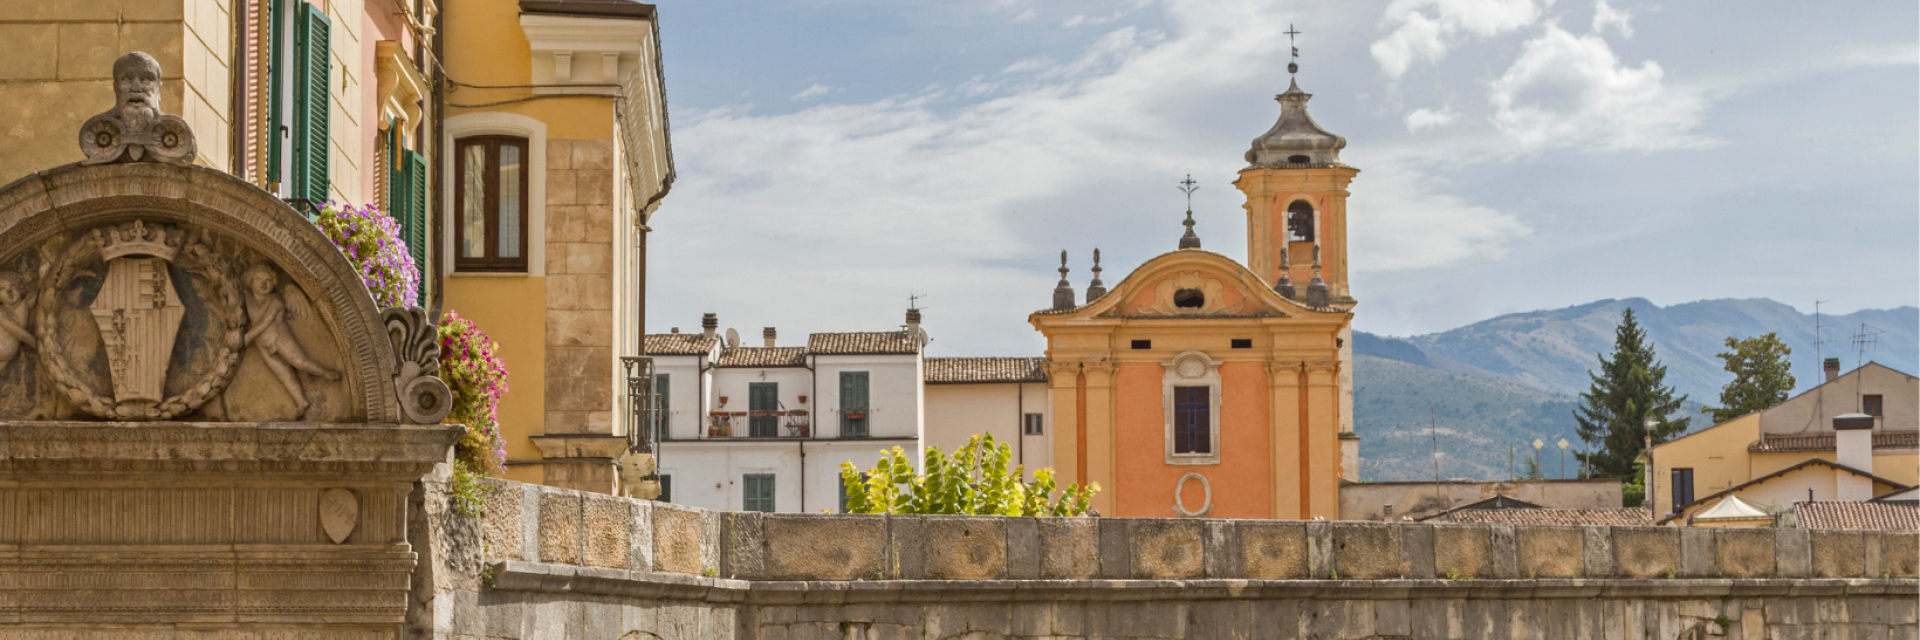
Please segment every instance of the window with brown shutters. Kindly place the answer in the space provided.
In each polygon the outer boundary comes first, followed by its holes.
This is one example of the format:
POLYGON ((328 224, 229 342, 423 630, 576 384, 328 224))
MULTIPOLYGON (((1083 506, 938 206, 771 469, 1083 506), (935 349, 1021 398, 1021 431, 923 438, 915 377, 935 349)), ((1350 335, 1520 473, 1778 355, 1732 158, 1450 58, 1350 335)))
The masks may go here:
POLYGON ((528 214, 528 144, 525 138, 496 136, 462 138, 456 143, 455 156, 453 219, 456 270, 475 271, 523 272, 527 270, 529 249, 528 214))

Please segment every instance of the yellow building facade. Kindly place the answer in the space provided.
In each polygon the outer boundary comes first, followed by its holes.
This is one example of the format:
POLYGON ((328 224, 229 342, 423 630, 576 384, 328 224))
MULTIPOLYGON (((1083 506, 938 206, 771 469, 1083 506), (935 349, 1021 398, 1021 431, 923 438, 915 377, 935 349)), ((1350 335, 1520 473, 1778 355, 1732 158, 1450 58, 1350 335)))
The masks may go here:
POLYGON ((446 0, 444 57, 447 77, 442 145, 437 272, 443 285, 442 307, 465 315, 500 344, 511 387, 499 411, 511 479, 611 494, 619 485, 616 459, 628 451, 627 387, 620 357, 639 355, 643 322, 646 224, 672 182, 655 6, 633 2, 558 0, 446 0))
POLYGON ((1730 495, 1747 503, 1774 514, 1789 512, 1796 501, 1863 501, 1920 484, 1920 416, 1916 416, 1916 404, 1920 402, 1920 379, 1873 362, 1843 375, 1836 360, 1828 360, 1828 381, 1772 408, 1751 413, 1653 447, 1646 482, 1657 520, 1681 524, 1730 495), (1836 419, 1848 416, 1869 418, 1870 429, 1835 429, 1836 419))
POLYGON ((1191 211, 1177 249, 1145 262, 1108 292, 1096 276, 1084 302, 1075 299, 1064 260, 1053 308, 1030 315, 1030 323, 1045 336, 1053 466, 1062 482, 1099 483, 1093 506, 1103 514, 1118 517, 1339 518, 1339 483, 1357 472, 1357 438, 1353 436, 1350 327, 1354 303, 1347 281, 1346 187, 1359 171, 1338 161, 1345 139, 1324 130, 1306 114, 1308 95, 1295 84, 1278 97, 1282 113, 1272 129, 1254 140, 1236 184, 1247 196, 1248 263, 1202 249, 1191 211))

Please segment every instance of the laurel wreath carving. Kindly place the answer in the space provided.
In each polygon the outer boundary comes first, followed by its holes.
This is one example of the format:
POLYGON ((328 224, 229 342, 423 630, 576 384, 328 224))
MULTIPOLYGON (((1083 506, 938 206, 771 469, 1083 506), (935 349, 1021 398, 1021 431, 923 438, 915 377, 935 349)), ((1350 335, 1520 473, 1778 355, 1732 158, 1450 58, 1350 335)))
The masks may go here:
POLYGON ((82 260, 100 255, 100 241, 91 234, 85 234, 56 255, 49 266, 38 301, 38 315, 35 323, 36 347, 46 375, 64 395, 80 409, 100 418, 132 420, 165 420, 189 413, 223 390, 231 380, 240 359, 247 322, 242 293, 228 260, 211 248, 204 233, 189 237, 173 262, 177 266, 210 282, 212 295, 203 295, 210 309, 225 326, 211 359, 211 367, 194 385, 178 395, 150 404, 143 402, 118 403, 115 399, 98 395, 75 371, 55 333, 65 296, 61 295, 76 277, 76 267, 82 260))

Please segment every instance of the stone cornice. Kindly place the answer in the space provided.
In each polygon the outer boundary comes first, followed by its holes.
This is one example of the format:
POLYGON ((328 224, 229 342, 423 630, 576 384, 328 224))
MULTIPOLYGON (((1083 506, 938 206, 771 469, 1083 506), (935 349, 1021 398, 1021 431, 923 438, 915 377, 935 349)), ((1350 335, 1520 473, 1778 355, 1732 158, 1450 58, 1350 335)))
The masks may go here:
POLYGON ((0 423, 0 476, 26 480, 37 474, 124 472, 288 473, 292 474, 353 472, 418 476, 445 459, 447 448, 464 433, 464 426, 448 424, 422 425, 289 423, 94 422, 20 422, 0 423))

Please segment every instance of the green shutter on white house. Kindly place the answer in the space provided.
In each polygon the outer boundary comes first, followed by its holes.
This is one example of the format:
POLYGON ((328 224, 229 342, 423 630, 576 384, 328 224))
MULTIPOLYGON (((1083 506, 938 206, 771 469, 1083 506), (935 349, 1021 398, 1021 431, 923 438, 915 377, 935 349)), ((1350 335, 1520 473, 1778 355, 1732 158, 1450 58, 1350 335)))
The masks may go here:
POLYGON ((869 372, 840 372, 841 437, 869 437, 869 432, 869 376, 869 372))
POLYGON ((407 244, 410 256, 421 275, 423 286, 419 287, 417 303, 423 306, 427 291, 425 284, 429 269, 427 265, 428 188, 427 163, 422 155, 412 150, 401 150, 400 172, 396 177, 393 201, 394 215, 401 228, 402 238, 407 244))
POLYGON ((771 474, 744 474, 742 483, 743 491, 742 511, 775 512, 775 476, 771 474))
POLYGON ((284 125, 282 91, 283 75, 280 71, 286 56, 283 45, 285 17, 285 3, 290 0, 272 0, 270 4, 270 22, 266 33, 269 41, 269 80, 268 115, 269 119, 267 177, 268 184, 276 185, 282 180, 281 171, 282 154, 281 143, 284 125))
POLYGON ((292 199, 303 200, 316 207, 328 199, 329 168, 330 62, 329 56, 330 22, 322 10, 307 2, 296 2, 293 104, 289 105, 293 113, 292 144, 292 199))

